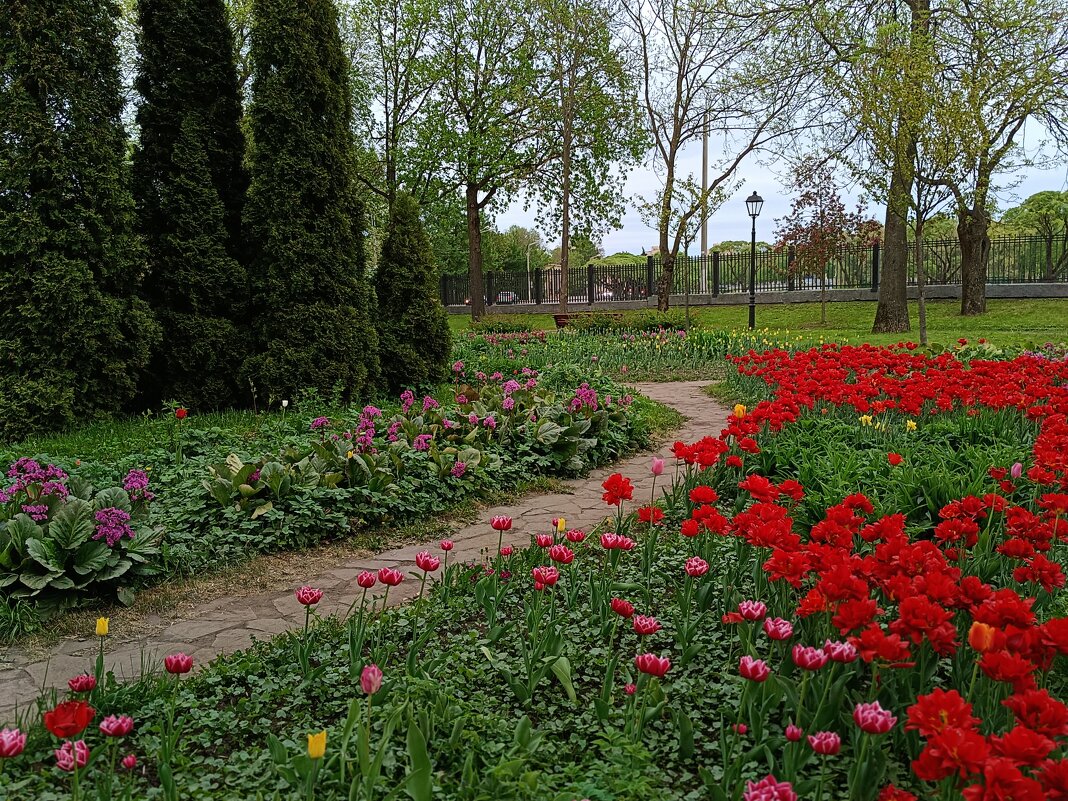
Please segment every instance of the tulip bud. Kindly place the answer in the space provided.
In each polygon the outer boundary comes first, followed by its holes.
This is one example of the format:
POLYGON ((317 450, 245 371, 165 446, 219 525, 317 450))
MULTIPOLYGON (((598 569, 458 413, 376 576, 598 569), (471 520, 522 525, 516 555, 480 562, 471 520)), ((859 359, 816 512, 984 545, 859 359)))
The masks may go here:
POLYGON ((99 617, 96 622, 96 636, 101 637, 108 636, 109 632, 109 617, 99 617))
POLYGON ((313 760, 318 760, 323 758, 325 753, 327 732, 324 730, 318 733, 308 735, 308 742, 307 749, 309 758, 313 760))

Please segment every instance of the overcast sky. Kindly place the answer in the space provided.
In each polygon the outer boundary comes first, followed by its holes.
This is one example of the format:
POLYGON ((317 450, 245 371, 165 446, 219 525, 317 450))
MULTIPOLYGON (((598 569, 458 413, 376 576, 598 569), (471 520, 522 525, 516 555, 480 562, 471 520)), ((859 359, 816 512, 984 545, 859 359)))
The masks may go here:
MULTIPOLYGON (((738 174, 742 182, 737 192, 709 220, 709 244, 726 240, 749 240, 750 222, 744 203, 745 198, 755 190, 765 201, 757 226, 757 238, 772 242, 777 219, 789 213, 791 198, 772 168, 750 161, 743 162, 738 174)), ((1039 191, 1068 189, 1068 165, 1062 162, 1058 168, 1045 170, 1030 169, 1019 174, 1022 179, 1017 186, 998 195, 998 207, 1002 209, 1017 205, 1023 199, 1039 191)), ((646 226, 638 212, 630 205, 620 228, 607 234, 602 243, 606 254, 622 251, 640 253, 658 243, 656 231, 646 226)), ((625 186, 628 197, 652 196, 661 183, 650 168, 644 166, 633 170, 625 186)), ((513 225, 534 228, 534 208, 524 211, 522 202, 515 202, 495 218, 499 231, 513 225)), ((696 142, 686 151, 680 165, 680 174, 691 172, 700 180, 701 158, 700 143, 696 142)), ((854 208, 861 193, 857 190, 847 193, 847 207, 854 208)), ((881 221, 885 208, 872 206, 868 210, 881 221)), ((710 162, 715 164, 715 144, 710 141, 710 162)), ((695 253, 699 248, 699 238, 691 248, 695 253)))

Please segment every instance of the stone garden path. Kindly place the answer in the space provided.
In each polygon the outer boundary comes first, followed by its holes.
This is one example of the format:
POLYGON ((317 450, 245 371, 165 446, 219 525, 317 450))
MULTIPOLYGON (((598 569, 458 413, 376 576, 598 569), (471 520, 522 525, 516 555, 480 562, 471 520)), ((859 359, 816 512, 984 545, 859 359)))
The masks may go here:
MULTIPOLYGON (((113 631, 107 642, 106 669, 125 679, 136 677, 144 665, 158 665, 164 655, 178 651, 189 653, 200 666, 218 655, 248 648, 255 638, 262 640, 304 624, 304 613, 291 591, 224 597, 178 610, 174 618, 145 619, 142 636, 123 636, 125 632, 113 631)), ((496 549, 498 534, 487 525, 491 515, 512 516, 513 528, 504 535, 505 544, 528 545, 532 534, 548 532, 551 518, 564 516, 569 528, 591 528, 608 515, 601 497, 603 480, 613 472, 621 472, 635 483, 635 506, 646 503, 651 489, 650 454, 645 453, 591 472, 587 477, 566 482, 566 492, 528 496, 516 504, 484 509, 479 522, 456 529, 449 537, 456 543, 449 563, 477 560, 496 549)), ((63 640, 46 656, 34 661, 14 647, 0 650, 0 725, 14 721, 16 710, 30 706, 43 687, 63 687, 68 678, 92 670, 98 645, 95 636, 63 640)), ((345 610, 357 596, 355 578, 360 571, 391 567, 401 570, 407 579, 390 593, 390 602, 402 602, 416 595, 419 583, 406 575, 415 568, 415 554, 425 548, 440 556, 437 541, 392 549, 341 563, 323 574, 304 577, 303 582, 326 591, 318 610, 323 615, 345 610)), ((709 382, 672 382, 635 385, 642 394, 677 409, 687 420, 673 438, 690 442, 706 435, 717 435, 726 423, 727 409, 701 391, 709 382)), ((661 455, 669 454, 670 442, 659 448, 661 455)), ((381 593, 381 584, 371 592, 381 593)))

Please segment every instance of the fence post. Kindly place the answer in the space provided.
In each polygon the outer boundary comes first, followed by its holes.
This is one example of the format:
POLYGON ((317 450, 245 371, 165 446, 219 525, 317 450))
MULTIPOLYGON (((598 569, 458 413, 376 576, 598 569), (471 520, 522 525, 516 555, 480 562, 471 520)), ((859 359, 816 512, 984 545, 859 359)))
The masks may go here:
POLYGON ((588 304, 592 306, 594 304, 595 286, 595 269, 593 263, 589 263, 586 265, 587 271, 587 288, 588 304))
POLYGON ((448 306, 447 276, 444 274, 439 275, 439 295, 442 306, 448 306))
POLYGON ((796 256, 794 247, 790 245, 787 251, 787 291, 794 291, 795 287, 795 278, 793 268, 794 261, 796 256))
POLYGON ((653 256, 648 254, 646 264, 646 298, 653 296, 654 278, 654 269, 653 256))
POLYGON ((496 294, 494 290, 495 281, 493 272, 488 272, 485 276, 485 285, 486 295, 485 300, 487 306, 491 306, 494 302, 496 294))
POLYGON ((542 270, 536 267, 533 274, 534 278, 534 299, 535 303, 540 305, 542 302, 542 270))
POLYGON ((712 255, 712 293, 713 297, 718 297, 720 293, 721 273, 721 266, 720 261, 721 255, 719 251, 714 251, 712 255))
POLYGON ((871 291, 874 293, 878 292, 879 288, 880 242, 875 242, 872 246, 871 268, 872 274, 872 282, 871 291))

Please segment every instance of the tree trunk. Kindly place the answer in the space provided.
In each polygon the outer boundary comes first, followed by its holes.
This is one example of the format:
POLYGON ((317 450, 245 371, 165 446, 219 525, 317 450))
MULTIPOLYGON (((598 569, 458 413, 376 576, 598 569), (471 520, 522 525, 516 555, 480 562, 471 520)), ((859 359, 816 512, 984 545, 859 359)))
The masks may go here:
POLYGON ((821 326, 827 326, 827 317, 826 313, 827 307, 827 276, 826 263, 823 263, 821 271, 821 293, 820 297, 821 303, 821 326))
POLYGON ((469 286, 471 306, 471 319, 477 321, 485 315, 485 301, 483 284, 482 261, 482 243, 480 219, 480 207, 478 201, 478 188, 474 185, 468 184, 466 188, 466 208, 469 260, 469 286))
POLYGON ((972 210, 966 211, 958 215, 958 235, 961 251, 961 316, 980 315, 986 311, 986 298, 985 293, 990 246, 988 231, 989 219, 984 209, 978 206, 978 211, 972 210))
POLYGON ((884 238, 877 310, 872 333, 897 332, 906 332, 910 330, 907 301, 907 219, 913 180, 913 167, 916 146, 914 140, 906 144, 905 152, 896 156, 889 189, 884 231, 884 238))
POLYGON ((657 308, 659 312, 665 312, 669 310, 671 290, 673 286, 675 255, 669 248, 669 227, 671 215, 671 201, 673 194, 673 186, 674 176, 670 165, 665 178, 659 223, 659 242, 661 265, 661 274, 658 280, 656 289, 658 298, 657 308))
POLYGON ((1045 277, 1046 281, 1053 281, 1055 277, 1055 269, 1053 255, 1053 237, 1050 236, 1045 239, 1046 265, 1045 277))
POLYGON ((918 316, 920 345, 927 346, 927 330, 925 284, 926 278, 925 271, 923 241, 923 234, 924 222, 921 216, 917 213, 915 250, 918 296, 918 316))
POLYGON ((562 315, 567 313, 569 285, 570 210, 572 129, 569 120, 565 120, 562 141, 561 164, 561 249, 560 253, 561 281, 561 288, 559 302, 559 311, 562 315))

